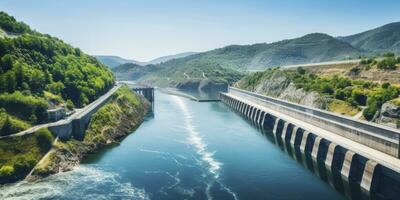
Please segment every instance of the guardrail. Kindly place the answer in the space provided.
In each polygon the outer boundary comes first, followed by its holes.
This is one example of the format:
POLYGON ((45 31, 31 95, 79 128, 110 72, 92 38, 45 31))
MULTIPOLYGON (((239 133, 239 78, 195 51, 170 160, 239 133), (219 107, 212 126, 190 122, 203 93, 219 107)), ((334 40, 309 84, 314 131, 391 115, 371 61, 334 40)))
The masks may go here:
POLYGON ((322 128, 355 141, 370 147, 386 153, 396 157, 400 156, 399 148, 400 134, 400 130, 368 122, 356 120, 351 118, 315 108, 290 102, 280 99, 267 96, 244 90, 232 87, 229 87, 229 93, 236 94, 249 99, 254 100, 270 108, 312 124, 316 125, 322 128))

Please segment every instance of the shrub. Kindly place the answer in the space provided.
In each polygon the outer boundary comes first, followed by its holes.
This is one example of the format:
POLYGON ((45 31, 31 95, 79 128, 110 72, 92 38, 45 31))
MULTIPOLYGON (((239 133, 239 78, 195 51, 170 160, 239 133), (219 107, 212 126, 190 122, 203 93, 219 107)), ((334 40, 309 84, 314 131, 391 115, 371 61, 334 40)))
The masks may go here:
POLYGON ((365 119, 369 120, 369 121, 373 119, 374 116, 377 111, 377 108, 374 106, 368 106, 368 107, 364 109, 363 114, 363 115, 365 118, 365 119))
POLYGON ((0 111, 0 136, 3 136, 13 134, 27 129, 31 126, 30 125, 16 118, 9 115, 4 111, 0 111))
POLYGON ((340 89, 339 89, 335 91, 335 98, 340 100, 344 100, 348 97, 347 96, 344 90, 340 89))
POLYGON ((356 101, 358 105, 365 106, 367 101, 367 97, 363 91, 358 89, 356 89, 352 91, 352 99, 353 97, 354 101, 356 101))
POLYGON ((384 53, 383 56, 386 57, 394 57, 395 55, 395 54, 391 52, 386 52, 388 53, 384 53))
POLYGON ((320 91, 323 93, 328 94, 332 94, 334 93, 334 89, 333 88, 329 83, 325 82, 323 82, 320 86, 320 91))
MULTIPOLYGON (((7 112, 16 116, 22 119, 27 120, 32 116, 30 115, 35 115, 39 122, 44 121, 46 118, 46 111, 48 107, 48 106, 47 102, 43 99, 32 96, 26 96, 21 93, 22 92, 16 91, 18 92, 1 94, 0 97, 0 107, 1 107, 5 108, 7 112)), ((31 122, 34 123, 36 122, 31 122)))
POLYGON ((32 154, 25 154, 23 155, 18 157, 15 162, 14 164, 14 168, 17 175, 18 176, 22 176, 28 173, 34 167, 37 162, 37 161, 32 154))
POLYGON ((382 84, 381 87, 385 89, 390 88, 388 87, 392 84, 386 82, 382 84))
POLYGON ((396 69, 396 66, 397 62, 395 58, 393 57, 386 57, 386 58, 379 62, 378 63, 377 67, 380 69, 387 70, 392 70, 396 69))
POLYGON ((297 73, 298 73, 302 75, 303 75, 307 72, 306 71, 304 68, 300 67, 299 67, 296 69, 297 73))
POLYGON ((0 178, 3 177, 8 177, 14 174, 14 170, 15 171, 13 166, 5 165, 1 167, 0 170, 0 178))
POLYGON ((48 129, 42 128, 43 129, 39 129, 37 132, 36 138, 40 147, 42 151, 46 151, 50 149, 54 140, 54 138, 50 131, 48 129))

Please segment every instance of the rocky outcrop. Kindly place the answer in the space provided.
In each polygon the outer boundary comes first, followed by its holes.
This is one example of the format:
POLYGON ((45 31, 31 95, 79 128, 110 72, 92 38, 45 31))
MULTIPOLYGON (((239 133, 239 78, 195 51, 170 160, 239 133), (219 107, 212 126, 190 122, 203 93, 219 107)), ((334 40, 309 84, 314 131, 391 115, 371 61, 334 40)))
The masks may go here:
MULTIPOLYGON (((323 97, 316 92, 310 91, 306 91, 301 88, 297 88, 284 74, 284 72, 277 70, 269 76, 263 78, 259 83, 252 91, 262 94, 279 98, 289 101, 305 105, 322 109, 325 109, 328 101, 330 100, 325 97, 323 97)), ((240 81, 239 86, 240 88, 240 81)))
POLYGON ((382 106, 379 118, 377 119, 378 123, 379 123, 395 128, 400 128, 400 106, 396 105, 393 101, 389 101, 385 103, 382 106))

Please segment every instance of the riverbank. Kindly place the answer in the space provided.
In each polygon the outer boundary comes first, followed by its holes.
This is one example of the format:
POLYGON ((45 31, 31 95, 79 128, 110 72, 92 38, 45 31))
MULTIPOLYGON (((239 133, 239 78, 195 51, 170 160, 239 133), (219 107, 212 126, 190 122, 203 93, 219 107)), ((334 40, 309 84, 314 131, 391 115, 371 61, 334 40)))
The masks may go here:
POLYGON ((110 144, 118 142, 123 137, 130 133, 141 124, 146 114, 150 107, 150 104, 143 98, 135 94, 128 87, 121 87, 113 96, 111 100, 94 114, 86 131, 83 141, 72 140, 68 141, 58 141, 54 144, 52 149, 47 157, 35 167, 28 179, 32 179, 70 170, 80 162, 86 155, 95 153, 103 147, 110 144))
MULTIPOLYGON (((151 105, 143 98, 135 94, 127 87, 122 87, 116 91, 108 102, 93 115, 85 133, 85 138, 81 141, 73 139, 69 140, 54 140, 53 144, 39 155, 35 157, 35 162, 31 162, 29 169, 26 169, 22 175, 18 171, 14 171, 18 176, 14 175, 15 178, 6 180, 0 175, 1 182, 4 183, 14 182, 23 179, 28 174, 26 179, 31 180, 47 176, 53 174, 70 170, 75 166, 87 155, 95 152, 105 146, 119 141, 119 139, 125 136, 140 125, 151 105)), ((18 151, 13 151, 14 156, 7 156, 10 157, 19 156, 18 151)), ((1 164, 10 162, 3 162, 4 158, 0 155, 1 164)), ((3 145, 0 149, 5 150, 7 146, 3 145)), ((33 141, 32 139, 26 138, 25 140, 33 141)), ((41 145, 39 141, 35 145, 41 145)), ((0 169, 4 167, 0 165, 0 169)))

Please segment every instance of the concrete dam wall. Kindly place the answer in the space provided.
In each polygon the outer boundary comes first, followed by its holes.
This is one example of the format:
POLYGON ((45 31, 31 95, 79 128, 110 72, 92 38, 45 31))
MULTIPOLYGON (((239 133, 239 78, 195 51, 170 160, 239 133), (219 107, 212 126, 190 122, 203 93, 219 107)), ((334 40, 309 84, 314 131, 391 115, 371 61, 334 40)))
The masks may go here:
MULTIPOLYGON (((374 147, 375 143, 357 144, 358 141, 348 142, 349 139, 358 138, 346 135, 351 134, 357 135, 359 140, 364 137, 364 134, 350 131, 350 125, 343 123, 346 129, 339 135, 340 139, 330 130, 336 130, 341 127, 335 124, 333 128, 329 129, 330 124, 325 124, 320 128, 312 128, 315 126, 320 126, 324 119, 313 119, 308 116, 310 112, 319 114, 314 109, 306 110, 304 114, 296 113, 289 108, 283 108, 284 105, 291 102, 286 102, 274 103, 277 101, 269 101, 268 97, 257 95, 253 96, 251 92, 244 91, 231 87, 229 93, 221 93, 220 96, 221 101, 251 121, 262 129, 267 128, 272 129, 272 133, 276 144, 280 144, 290 155, 323 179, 326 179, 329 184, 336 189, 342 191, 349 197, 353 199, 376 197, 379 199, 395 199, 399 197, 400 193, 400 160, 392 156, 398 156, 398 142, 395 141, 396 136, 389 137, 390 148, 383 148, 379 145, 378 149, 383 151, 373 150, 369 151, 370 147, 365 144, 368 144, 374 147), (310 127, 309 124, 315 124, 310 127), (322 129, 328 129, 328 132, 322 129)), ((376 142, 385 141, 385 137, 369 136, 365 138, 372 139, 379 138, 376 142)), ((365 128, 356 129, 361 132, 369 127, 365 128)), ((390 134, 390 129, 382 135, 390 134)))
POLYGON ((243 90, 231 87, 229 89, 229 93, 238 95, 242 98, 248 99, 266 107, 270 108, 304 121, 305 122, 318 126, 334 133, 350 139, 357 142, 393 156, 399 158, 399 150, 400 132, 399 130, 377 124, 355 120, 351 118, 339 115, 322 110, 298 104, 275 98, 266 96, 243 90))

